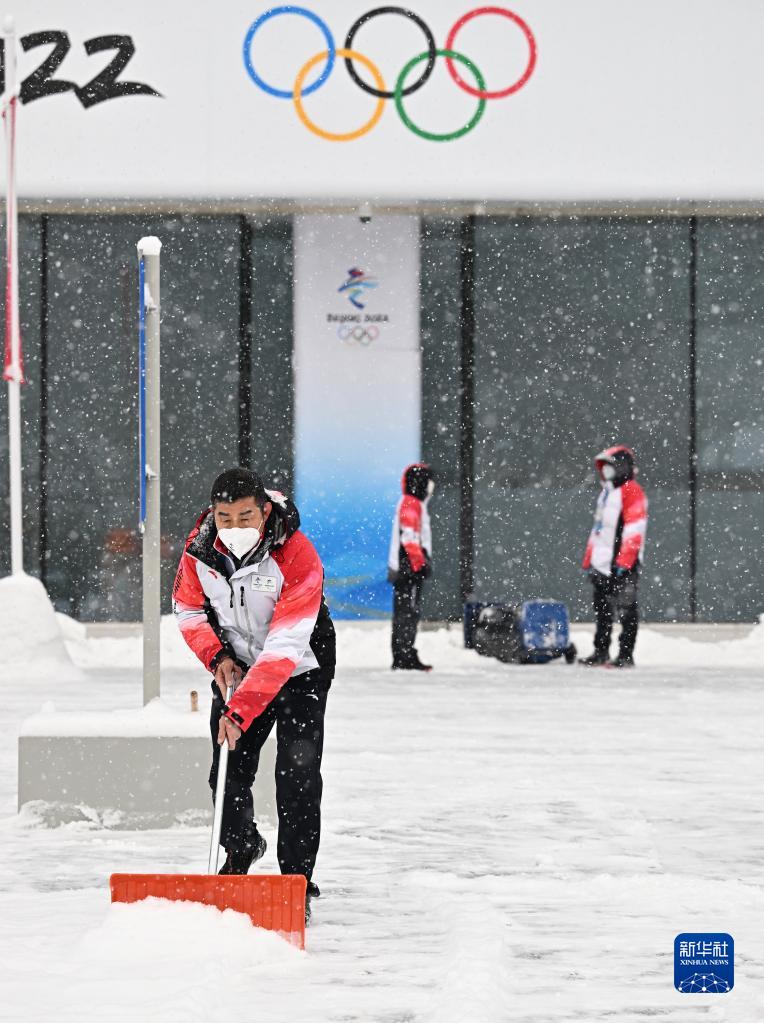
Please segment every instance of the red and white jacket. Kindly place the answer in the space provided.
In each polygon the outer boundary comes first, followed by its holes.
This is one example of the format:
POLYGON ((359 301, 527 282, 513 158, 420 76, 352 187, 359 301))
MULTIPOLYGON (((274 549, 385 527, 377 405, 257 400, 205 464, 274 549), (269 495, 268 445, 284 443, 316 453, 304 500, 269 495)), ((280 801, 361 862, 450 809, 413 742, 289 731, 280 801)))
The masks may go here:
POLYGON ((616 488, 610 481, 604 482, 597 502, 594 524, 587 544, 583 565, 584 570, 590 568, 609 577, 617 566, 629 570, 642 563, 647 523, 648 501, 641 486, 632 478, 616 488))
POLYGON ((412 572, 416 573, 422 569, 432 557, 432 536, 430 518, 427 506, 427 499, 421 500, 405 492, 398 502, 393 520, 391 540, 388 561, 388 567, 392 573, 398 573, 401 567, 400 560, 400 551, 402 546, 408 561, 412 572))
POLYGON ((237 569, 217 534, 211 509, 202 514, 187 540, 173 587, 173 607, 183 638, 207 670, 214 671, 217 661, 227 655, 250 667, 228 704, 227 715, 244 730, 263 712, 290 678, 321 667, 334 669, 334 633, 323 596, 323 567, 314 546, 303 533, 296 531, 283 537, 258 559, 259 549, 237 569), (315 638, 319 616, 323 619, 321 640, 316 645, 323 665, 310 645, 315 638), (321 656, 321 649, 330 656, 321 656))

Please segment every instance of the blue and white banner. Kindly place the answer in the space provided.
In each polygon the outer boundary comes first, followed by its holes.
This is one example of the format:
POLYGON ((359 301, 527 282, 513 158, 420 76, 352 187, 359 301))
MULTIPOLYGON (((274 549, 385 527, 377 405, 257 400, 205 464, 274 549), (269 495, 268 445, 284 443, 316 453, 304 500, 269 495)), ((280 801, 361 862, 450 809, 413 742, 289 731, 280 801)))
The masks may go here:
POLYGON ((367 223, 352 215, 304 215, 295 219, 294 345, 296 498, 306 532, 316 544, 325 566, 327 592, 334 615, 342 618, 377 617, 390 612, 391 590, 385 579, 392 516, 400 491, 400 477, 407 463, 418 460, 420 441, 419 224, 416 216, 376 216, 367 223))

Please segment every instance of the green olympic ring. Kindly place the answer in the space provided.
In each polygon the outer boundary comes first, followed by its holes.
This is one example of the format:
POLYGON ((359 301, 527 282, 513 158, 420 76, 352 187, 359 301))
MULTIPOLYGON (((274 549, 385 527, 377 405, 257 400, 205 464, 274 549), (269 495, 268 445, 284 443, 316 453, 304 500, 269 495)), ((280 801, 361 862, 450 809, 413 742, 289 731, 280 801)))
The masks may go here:
MULTIPOLYGON (((403 105, 403 94, 406 79, 413 68, 419 63, 432 58, 431 51, 424 51, 410 60, 402 70, 397 80, 394 93, 394 98, 397 111, 401 119, 408 129, 421 138, 432 141, 450 141, 462 137, 474 129, 482 117, 486 106, 486 98, 480 97, 475 113, 466 125, 452 132, 446 133, 433 133, 426 131, 415 124, 406 112, 403 105)), ((436 55, 458 61, 466 67, 474 76, 480 91, 485 93, 486 87, 485 80, 474 62, 462 54, 450 49, 436 49, 436 55)))

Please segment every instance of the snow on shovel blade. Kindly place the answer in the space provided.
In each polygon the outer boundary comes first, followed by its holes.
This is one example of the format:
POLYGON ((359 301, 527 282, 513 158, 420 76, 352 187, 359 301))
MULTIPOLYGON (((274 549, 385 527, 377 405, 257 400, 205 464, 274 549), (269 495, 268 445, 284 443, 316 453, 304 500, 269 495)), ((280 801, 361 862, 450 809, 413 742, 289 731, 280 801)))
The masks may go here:
POLYGON ((135 902, 150 897, 162 898, 174 901, 189 901, 214 906, 221 910, 231 909, 249 916, 255 926, 276 931, 293 945, 304 950, 306 878, 302 875, 271 875, 111 874, 110 885, 112 902, 135 902))

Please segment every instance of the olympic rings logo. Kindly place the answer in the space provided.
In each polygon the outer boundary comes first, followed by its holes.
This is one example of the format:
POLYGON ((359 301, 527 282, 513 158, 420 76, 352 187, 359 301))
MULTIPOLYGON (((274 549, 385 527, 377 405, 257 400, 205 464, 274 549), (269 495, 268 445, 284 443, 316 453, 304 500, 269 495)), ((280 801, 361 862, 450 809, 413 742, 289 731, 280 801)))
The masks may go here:
POLYGON ((365 328, 358 326, 352 327, 345 325, 340 325, 337 330, 337 335, 340 340, 344 342, 354 342, 364 347, 369 345, 378 338, 380 331, 376 326, 370 326, 365 328))
POLYGON ((421 17, 404 7, 385 6, 372 9, 357 19, 349 29, 343 48, 337 48, 330 27, 313 11, 299 6, 285 5, 268 9, 251 24, 244 39, 243 52, 244 66, 253 83, 270 96, 292 101, 299 120, 310 132, 328 141, 341 142, 352 141, 369 133, 381 119, 386 100, 392 99, 402 123, 415 135, 430 141, 447 142, 463 137, 475 128, 483 116, 487 100, 506 98, 522 89, 534 72, 537 59, 537 48, 535 38, 528 24, 514 12, 506 8, 491 6, 478 7, 461 16, 450 29, 443 48, 438 48, 431 30, 421 17), (288 14, 301 16, 312 22, 321 32, 327 47, 309 59, 297 73, 292 89, 277 88, 264 80, 256 70, 252 57, 252 42, 262 26, 275 17, 288 14), (482 73, 472 59, 454 49, 457 34, 469 22, 483 15, 497 15, 510 21, 520 29, 526 40, 529 52, 526 65, 521 75, 509 85, 496 89, 487 89, 482 73), (365 55, 352 48, 357 31, 373 18, 385 14, 396 14, 411 20, 423 33, 427 48, 410 59, 401 70, 392 90, 387 89, 379 68, 365 55), (476 110, 466 124, 450 132, 439 133, 427 131, 412 120, 404 106, 404 98, 418 91, 429 79, 438 57, 444 58, 450 76, 458 87, 478 100, 476 110), (318 90, 330 78, 338 57, 343 59, 351 80, 363 91, 377 99, 372 116, 359 128, 341 133, 327 131, 315 123, 304 110, 303 98, 318 90), (306 85, 310 72, 323 62, 324 66, 317 78, 306 85), (373 86, 357 72, 356 63, 364 67, 373 80, 373 86), (414 81, 409 83, 410 76, 421 63, 425 65, 414 81), (466 81, 462 74, 466 69, 474 83, 466 81))

